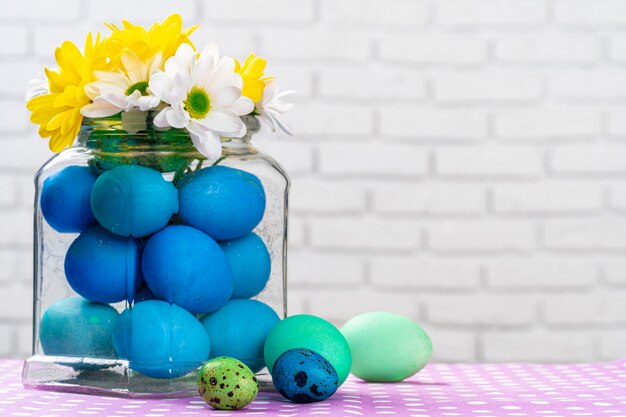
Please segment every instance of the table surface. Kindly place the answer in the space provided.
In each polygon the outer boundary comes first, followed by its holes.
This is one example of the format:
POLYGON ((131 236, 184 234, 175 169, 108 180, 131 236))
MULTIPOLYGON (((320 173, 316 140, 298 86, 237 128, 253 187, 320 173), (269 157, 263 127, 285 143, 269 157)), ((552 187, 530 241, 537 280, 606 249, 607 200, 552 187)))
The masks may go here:
POLYGON ((437 417, 442 416, 481 417, 508 416, 549 417, 588 416, 597 417, 626 417, 626 360, 604 363, 555 365, 509 364, 459 364, 455 365, 437 364, 430 365, 411 379, 395 384, 367 383, 351 377, 329 401, 312 404, 296 404, 288 402, 275 393, 261 393, 254 402, 244 409, 234 412, 213 410, 198 397, 161 400, 133 400, 25 389, 20 382, 22 362, 14 360, 0 360, 0 417, 65 417, 84 416, 107 417, 143 417, 252 415, 290 417, 307 416, 394 416, 437 417))

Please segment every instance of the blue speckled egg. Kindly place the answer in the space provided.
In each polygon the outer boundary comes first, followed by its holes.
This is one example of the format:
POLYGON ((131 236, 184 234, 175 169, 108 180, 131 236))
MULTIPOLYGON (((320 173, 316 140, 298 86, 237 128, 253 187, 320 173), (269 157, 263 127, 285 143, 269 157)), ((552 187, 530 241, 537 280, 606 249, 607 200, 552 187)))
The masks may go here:
POLYGON ((92 189, 97 177, 88 167, 69 166, 51 176, 44 181, 41 193, 40 202, 41 210, 45 219, 54 230, 64 233, 78 233, 96 224, 96 220, 92 212, 90 204, 90 197, 92 189))
POLYGON ((206 330, 212 343, 211 357, 227 356, 235 358, 243 362, 255 373, 265 367, 263 352, 264 343, 268 333, 280 322, 280 318, 272 308, 260 301, 244 299, 230 300, 224 307, 213 313, 208 314, 200 320, 206 330))
POLYGON ((173 214, 178 211, 178 197, 177 190, 171 182, 166 181, 158 171, 137 165, 127 165, 117 167, 100 175, 94 185, 90 198, 91 206, 94 216, 103 227, 119 235, 126 236, 142 237, 153 233, 165 227, 173 214))
POLYGON ((67 280, 70 285, 78 294, 91 301, 106 303, 111 303, 133 299, 135 290, 141 281, 140 262, 141 255, 139 244, 136 239, 116 235, 99 226, 94 226, 81 233, 77 239, 71 244, 66 255, 64 266, 67 280))
POLYGON ((112 358, 116 357, 112 342, 112 331, 119 317, 118 312, 112 307, 106 304, 94 303, 80 297, 75 296, 63 299, 48 307, 42 317, 39 332, 40 341, 45 355, 62 356, 112 358))
POLYGON ((242 237, 231 240, 218 242, 223 250, 230 264, 233 274, 234 287, 232 298, 250 298, 255 296, 261 292, 265 287, 270 276, 271 268, 271 259, 267 248, 262 239, 254 233, 250 233, 242 237))
POLYGON ((144 278, 151 290, 157 298, 176 304, 194 314, 213 312, 227 303, 231 296, 233 287, 232 274, 229 264, 223 252, 217 243, 204 233, 190 226, 170 226, 153 235, 148 241, 143 252, 142 266, 144 278))
POLYGON ((208 359, 210 351, 210 340, 205 330, 196 318, 185 310, 175 305, 163 301, 152 300, 137 303, 130 309, 126 309, 121 315, 113 331, 113 344, 117 353, 120 357, 128 360, 132 369, 154 378, 174 378, 182 376, 194 370, 208 359))
POLYGON ((275 363, 271 374, 274 385, 281 395, 293 402, 302 403, 310 403, 327 399, 335 393, 339 386, 337 373, 333 367, 325 358, 311 350, 302 348, 288 350, 280 355, 275 363))
POLYGON ((250 232, 258 225, 262 218, 265 210, 266 198, 264 189, 259 179, 255 176, 244 171, 223 166, 212 166, 198 171, 187 177, 181 182, 179 194, 180 204, 180 214, 183 221, 203 231, 216 240, 226 240, 244 236, 250 232))

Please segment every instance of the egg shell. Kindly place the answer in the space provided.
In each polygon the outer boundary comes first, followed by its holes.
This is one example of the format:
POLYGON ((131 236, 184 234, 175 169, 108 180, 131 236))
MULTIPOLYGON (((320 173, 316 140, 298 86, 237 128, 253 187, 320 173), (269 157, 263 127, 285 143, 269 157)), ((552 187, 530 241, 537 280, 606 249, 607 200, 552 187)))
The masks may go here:
POLYGON ((180 215, 184 222, 203 231, 216 240, 226 240, 241 237, 249 233, 258 225, 262 218, 265 210, 266 200, 265 192, 260 181, 256 176, 244 171, 223 166, 212 166, 198 171, 183 179, 179 187, 180 215))
POLYGON ((64 263, 65 273, 68 282, 74 291, 88 300, 97 302, 110 303, 133 299, 135 291, 141 281, 140 261, 141 257, 139 242, 135 239, 116 235, 99 226, 94 226, 80 234, 69 247, 64 263))
POLYGON ((341 330, 349 344, 353 359, 351 372, 356 376, 367 381, 378 382, 395 382, 403 380, 420 371, 427 363, 432 353, 432 344, 428 335, 417 323, 403 316, 386 312, 369 312, 357 316, 348 321, 341 330))
POLYGON ((153 378, 176 378, 187 374, 195 369, 208 359, 210 351, 210 342, 209 337, 200 323, 195 317, 179 306, 162 301, 153 300, 136 303, 132 308, 123 311, 114 329, 112 339, 116 352, 120 357, 128 360, 131 368, 153 378))
POLYGON ((308 403, 320 401, 330 398, 337 391, 339 383, 337 373, 331 364, 322 356, 308 349, 298 348, 289 350, 280 355, 274 365, 272 372, 273 383, 280 394, 291 401, 298 403, 308 403))
POLYGON ((47 178, 43 183, 40 200, 41 212, 48 224, 55 230, 62 233, 78 233, 96 224, 96 220, 92 212, 90 204, 90 197, 92 189, 97 177, 88 167, 69 166, 47 178))
POLYGON ((265 367, 263 352, 265 340, 270 331, 280 322, 280 318, 272 308, 260 301, 244 299, 236 299, 228 302, 224 307, 213 313, 208 314, 202 318, 201 322, 208 334, 212 344, 211 357, 228 356, 242 361, 255 373, 265 367))
POLYGON ((133 165, 123 165, 107 171, 100 175, 94 184, 90 199, 91 206, 94 216, 103 227, 119 235, 126 236, 142 237, 153 233, 166 226, 171 216, 178 211, 178 195, 177 190, 172 183, 166 181, 158 171, 145 167, 133 165))
POLYGON ((206 234, 190 226, 169 226, 153 235, 147 242, 143 252, 142 267, 144 278, 149 287, 157 298, 176 304, 195 314, 215 311, 227 303, 231 296, 233 288, 232 272, 225 255, 217 243, 206 234))
POLYGON ((339 385, 343 384, 349 375, 351 366, 351 353, 347 342, 339 330, 329 322, 319 317, 308 315, 295 315, 282 320, 267 336, 264 348, 264 356, 268 369, 272 369, 276 360, 282 353, 295 348, 306 348, 318 353, 331 363, 339 378, 339 385))
POLYGON ((217 357, 204 364, 199 370, 197 376, 197 384, 199 393, 205 402, 215 409, 224 410, 234 410, 243 408, 252 402, 256 397, 258 393, 258 382, 252 371, 244 364, 240 361, 236 359, 228 357, 217 357))
POLYGON ((117 311, 109 305, 91 302, 83 298, 75 296, 62 299, 48 307, 42 317, 39 330, 39 337, 45 355, 83 357, 116 358, 116 354, 112 342, 112 332, 119 316, 117 311))
POLYGON ((233 272, 233 281, 234 285, 232 298, 250 298, 255 296, 261 292, 265 287, 270 276, 271 268, 271 260, 269 252, 265 244, 261 238, 254 233, 250 233, 242 237, 231 240, 218 242, 226 256, 233 272))

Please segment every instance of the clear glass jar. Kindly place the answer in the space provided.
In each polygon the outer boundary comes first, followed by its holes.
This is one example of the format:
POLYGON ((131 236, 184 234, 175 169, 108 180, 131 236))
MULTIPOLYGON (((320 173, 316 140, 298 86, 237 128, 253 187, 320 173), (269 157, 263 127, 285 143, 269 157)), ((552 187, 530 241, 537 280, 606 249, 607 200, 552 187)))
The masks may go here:
POLYGON ((75 146, 55 156, 37 172, 35 208, 33 356, 24 363, 23 382, 26 386, 63 391, 113 395, 173 397, 196 394, 195 371, 208 357, 206 340, 210 340, 210 356, 237 356, 256 372, 262 388, 270 380, 262 356, 263 330, 286 316, 287 204, 289 179, 278 163, 252 146, 249 139, 260 129, 257 118, 245 116, 248 133, 244 138, 222 138, 222 158, 213 164, 196 151, 186 130, 160 130, 151 124, 152 115, 138 114, 99 119, 85 119, 75 146), (264 208, 259 209, 260 195, 264 194, 264 208), (251 227, 262 242, 251 236, 251 227))

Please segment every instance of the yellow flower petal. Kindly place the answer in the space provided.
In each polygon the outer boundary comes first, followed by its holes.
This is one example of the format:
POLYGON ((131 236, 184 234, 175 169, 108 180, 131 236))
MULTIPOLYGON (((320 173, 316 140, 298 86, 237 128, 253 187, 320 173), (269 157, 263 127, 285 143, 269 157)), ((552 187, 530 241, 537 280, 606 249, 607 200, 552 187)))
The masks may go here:
POLYGON ((85 85, 94 80, 94 71, 109 69, 109 64, 101 51, 102 42, 99 35, 94 37, 91 33, 87 35, 83 52, 73 43, 67 41, 55 50, 55 57, 59 68, 55 70, 45 69, 51 92, 34 98, 27 102, 27 107, 31 112, 31 121, 40 125, 39 134, 43 137, 50 137, 49 147, 54 151, 58 152, 73 144, 82 122, 81 108, 91 102, 85 91, 85 85))
POLYGON ((260 101, 262 97, 265 84, 263 76, 266 65, 266 60, 257 56, 252 52, 245 60, 243 65, 240 65, 236 59, 235 64, 235 71, 240 74, 243 80, 243 84, 242 95, 249 98, 256 103, 260 101))

